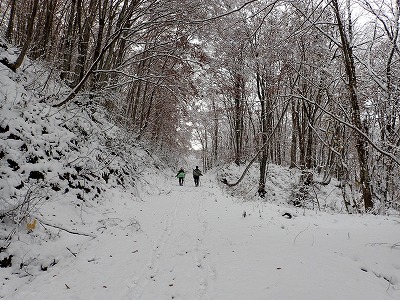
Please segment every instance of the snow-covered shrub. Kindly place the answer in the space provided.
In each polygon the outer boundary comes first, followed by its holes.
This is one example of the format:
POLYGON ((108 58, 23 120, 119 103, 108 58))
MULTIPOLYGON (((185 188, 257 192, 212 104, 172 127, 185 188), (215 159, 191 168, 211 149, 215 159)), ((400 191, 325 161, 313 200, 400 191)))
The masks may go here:
POLYGON ((307 171, 303 171, 297 183, 292 184, 292 191, 291 195, 289 199, 289 203, 297 207, 301 207, 310 209, 314 209, 317 207, 320 211, 320 205, 316 191, 316 184, 314 180, 314 176, 312 172, 307 171))

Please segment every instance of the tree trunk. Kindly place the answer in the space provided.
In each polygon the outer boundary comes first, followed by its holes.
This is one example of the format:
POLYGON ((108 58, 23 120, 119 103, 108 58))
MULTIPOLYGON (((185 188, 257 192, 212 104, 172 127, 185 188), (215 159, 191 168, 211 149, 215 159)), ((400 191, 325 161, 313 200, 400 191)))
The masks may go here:
MULTIPOLYGON (((265 145, 264 149, 261 151, 260 155, 259 180, 258 193, 261 198, 264 198, 266 193, 265 189, 266 173, 266 166, 268 158, 268 149, 269 149, 267 137, 268 131, 267 125, 266 100, 266 87, 265 78, 260 74, 260 70, 257 70, 256 78, 257 88, 257 93, 261 108, 260 117, 261 144, 261 145, 265 145)), ((259 66, 256 67, 259 69, 259 66)))
MULTIPOLYGON (((95 44, 96 45, 93 53, 93 57, 92 61, 96 61, 99 56, 100 56, 101 50, 103 43, 105 24, 106 14, 108 7, 108 0, 103 0, 105 1, 99 1, 98 6, 98 18, 99 26, 96 39, 95 44)), ((91 84, 92 87, 99 86, 100 75, 96 74, 94 77, 93 81, 91 84)))
POLYGON ((298 129, 297 124, 298 126, 298 104, 297 106, 298 100, 294 98, 293 98, 291 102, 291 106, 292 112, 291 110, 292 126, 291 144, 290 155, 290 159, 291 157, 290 164, 290 168, 295 168, 297 165, 297 147, 298 129))
POLYGON ((243 107, 242 103, 244 84, 244 80, 242 74, 234 74, 234 90, 235 112, 235 128, 234 126, 235 134, 234 132, 235 140, 235 159, 234 161, 236 165, 240 165, 242 156, 242 152, 243 120, 243 107))
POLYGON ((49 58, 51 52, 49 51, 48 46, 49 42, 51 42, 53 25, 55 10, 57 4, 57 0, 49 0, 44 3, 43 10, 39 12, 39 16, 42 13, 44 16, 44 23, 42 18, 37 22, 42 26, 35 31, 40 31, 38 38, 37 44, 35 48, 38 49, 34 53, 34 57, 37 58, 41 57, 45 59, 49 58))
MULTIPOLYGON (((85 74, 85 67, 87 64, 87 55, 89 46, 90 32, 91 28, 93 24, 95 14, 91 13, 89 15, 82 24, 83 18, 82 14, 83 6, 82 0, 78 0, 77 11, 77 18, 79 33, 78 53, 77 62, 75 69, 75 76, 76 76, 74 84, 75 86, 81 81, 85 74)), ((97 4, 97 0, 91 0, 89 4, 90 9, 96 8, 97 4)))
POLYGON ((63 53, 62 70, 60 77, 63 80, 68 78, 70 74, 69 73, 71 69, 72 51, 72 42, 74 38, 73 33, 75 16, 76 0, 72 0, 71 3, 71 7, 69 16, 67 29, 64 36, 64 41, 62 49, 63 53))
POLYGON ((16 71, 21 65, 30 47, 33 35, 33 30, 37 12, 38 8, 38 4, 39 0, 34 0, 33 6, 29 21, 27 30, 26 39, 21 51, 21 52, 17 59, 14 63, 8 64, 8 66, 11 70, 16 71))
POLYGON ((11 8, 10 13, 9 20, 6 33, 6 40, 11 43, 12 41, 12 36, 14 29, 14 23, 16 8, 16 0, 12 0, 10 1, 11 5, 11 8))
MULTIPOLYGON (((341 18, 337 0, 332 0, 332 4, 336 18, 342 45, 342 50, 346 73, 348 81, 347 85, 350 103, 352 110, 352 122, 355 127, 362 132, 365 132, 361 120, 356 88, 357 87, 357 83, 354 60, 352 51, 352 47, 350 44, 345 31, 344 25, 341 18)), ((368 159, 367 146, 365 140, 362 135, 356 133, 356 147, 360 168, 359 178, 365 209, 367 211, 371 210, 373 207, 372 197, 370 181, 370 176, 368 164, 368 159)))
POLYGON ((218 159, 218 143, 219 125, 218 114, 216 108, 215 101, 214 97, 212 97, 212 101, 213 117, 214 120, 213 121, 214 131, 212 143, 212 160, 213 166, 217 163, 218 159))

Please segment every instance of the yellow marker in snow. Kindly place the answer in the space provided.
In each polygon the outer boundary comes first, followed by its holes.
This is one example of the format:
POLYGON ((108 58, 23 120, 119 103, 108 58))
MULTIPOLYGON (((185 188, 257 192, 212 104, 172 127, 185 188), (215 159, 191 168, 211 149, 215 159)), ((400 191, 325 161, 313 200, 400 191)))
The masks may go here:
POLYGON ((32 232, 36 227, 37 221, 35 218, 32 223, 27 223, 26 227, 27 227, 28 232, 32 232))

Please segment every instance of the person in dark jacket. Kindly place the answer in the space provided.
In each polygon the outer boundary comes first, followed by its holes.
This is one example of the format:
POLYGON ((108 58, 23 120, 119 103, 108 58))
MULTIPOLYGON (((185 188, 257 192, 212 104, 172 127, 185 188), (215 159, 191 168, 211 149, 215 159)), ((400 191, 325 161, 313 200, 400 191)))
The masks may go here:
POLYGON ((201 170, 200 170, 198 166, 195 166, 197 167, 193 170, 193 174, 194 182, 196 187, 199 186, 199 180, 200 176, 202 176, 201 170))
POLYGON ((183 186, 185 175, 185 173, 182 167, 178 172, 176 176, 177 177, 178 177, 180 187, 181 186, 183 186))

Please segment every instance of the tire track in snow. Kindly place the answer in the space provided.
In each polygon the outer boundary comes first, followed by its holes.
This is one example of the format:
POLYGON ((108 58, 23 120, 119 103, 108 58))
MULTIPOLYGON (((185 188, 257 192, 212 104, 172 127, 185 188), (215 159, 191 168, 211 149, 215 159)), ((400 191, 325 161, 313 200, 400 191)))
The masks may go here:
POLYGON ((159 274, 159 264, 160 258, 168 242, 173 231, 173 223, 176 218, 180 202, 180 199, 177 199, 174 206, 172 212, 168 214, 165 221, 165 225, 161 233, 153 247, 150 253, 149 257, 149 261, 145 269, 141 274, 138 279, 134 281, 134 286, 130 292, 132 295, 133 299, 140 299, 144 291, 151 281, 155 281, 155 277, 159 274))
POLYGON ((210 299, 210 293, 212 293, 214 289, 214 285, 216 278, 216 274, 215 267, 210 264, 207 258, 210 254, 208 249, 204 247, 204 241, 210 229, 208 221, 205 220, 204 213, 205 212, 204 203, 207 199, 207 197, 214 196, 214 195, 209 193, 206 195, 202 192, 201 198, 198 202, 197 215, 197 222, 202 226, 201 234, 196 240, 194 248, 196 254, 195 259, 195 263, 197 267, 201 269, 202 273, 200 280, 198 299, 210 299))
POLYGON ((215 195, 204 189, 190 188, 178 188, 167 198, 161 200, 170 202, 174 207, 171 211, 161 212, 165 217, 164 226, 159 228, 157 240, 149 250, 148 263, 131 286, 128 299, 211 299, 213 294, 216 280, 216 271, 215 266, 209 258, 210 254, 209 245, 205 241, 210 228, 206 213, 209 202, 213 203, 215 195))

